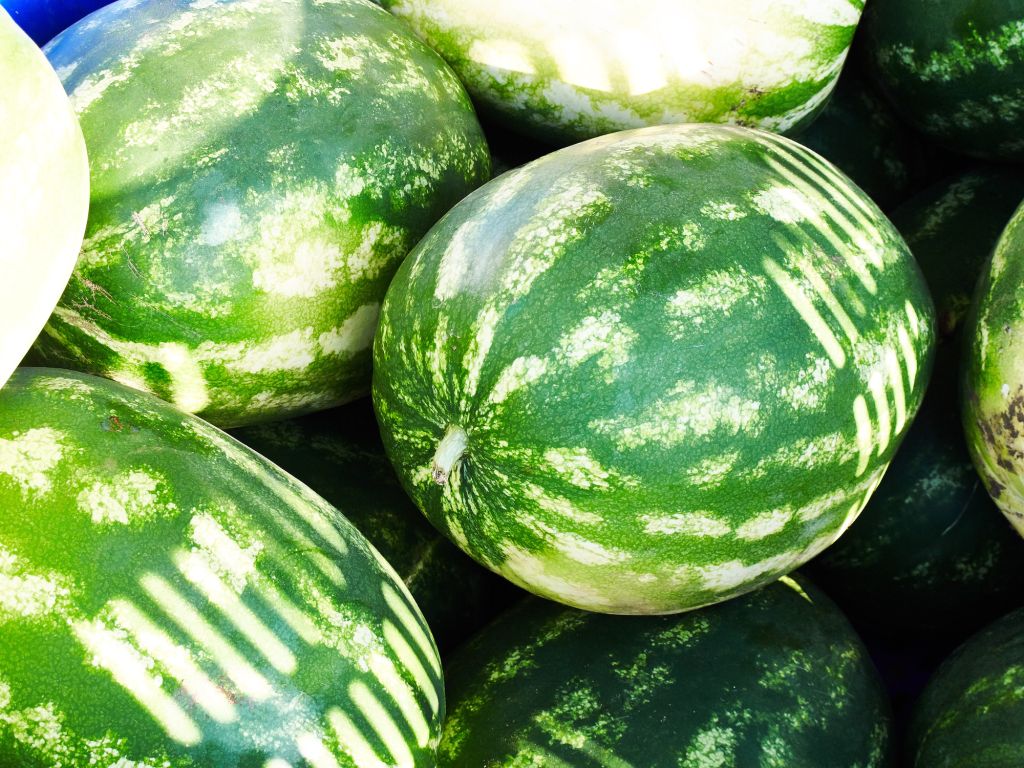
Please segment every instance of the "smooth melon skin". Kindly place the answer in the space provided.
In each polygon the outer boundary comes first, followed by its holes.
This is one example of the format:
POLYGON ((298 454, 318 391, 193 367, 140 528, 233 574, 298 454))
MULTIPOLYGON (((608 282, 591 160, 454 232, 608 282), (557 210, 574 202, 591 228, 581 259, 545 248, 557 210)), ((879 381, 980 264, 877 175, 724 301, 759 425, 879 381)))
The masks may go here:
POLYGON ((401 268, 387 295, 375 344, 374 400, 386 449, 407 491, 427 517, 474 558, 536 594, 590 610, 618 613, 671 613, 726 599, 770 581, 797 567, 831 544, 857 515, 880 479, 920 401, 930 371, 934 313, 925 285, 903 241, 873 203, 829 164, 787 139, 750 129, 705 125, 657 127, 607 136, 561 150, 494 180, 459 204, 424 238, 401 268))
POLYGON ((89 165, 81 129, 57 75, 37 46, 22 32, 7 13, 0 9, 0 80, 4 83, 0 96, 0 276, 0 388, 6 382, 42 328, 68 282, 81 246, 89 205, 89 165))
POLYGON ((460 642, 483 626, 523 593, 479 566, 446 539, 420 514, 402 489, 380 443, 379 431, 368 400, 293 420, 251 426, 232 431, 233 436, 303 482, 345 513, 403 579, 425 618, 442 654, 454 649, 460 642))
POLYGON ((1019 768, 1024 750, 1024 697, 1021 692, 1024 681, 1024 610, 1017 610, 978 633, 960 647, 944 662, 928 685, 917 706, 909 735, 907 761, 908 768, 1019 768))
POLYGON ((380 4, 404 20, 452 65, 482 110, 519 131, 559 146, 620 130, 667 123, 712 122, 747 125, 780 132, 795 131, 810 122, 825 103, 839 75, 864 6, 862 0, 650 0, 640 3, 624 0, 544 2, 540 0, 497 0, 488 3, 484 13, 476 0, 379 0, 380 4))
POLYGON ((892 765, 888 704, 864 647, 838 609, 806 580, 788 578, 729 603, 675 617, 617 617, 581 612, 532 598, 488 627, 455 655, 445 669, 450 708, 439 751, 438 768, 598 768, 704 768, 708 766, 802 768, 875 768, 892 765))
POLYGON ((842 539, 815 560, 813 574, 860 627, 903 641, 924 636, 952 648, 974 630, 1019 604, 1024 588, 1024 544, 992 503, 971 462, 958 416, 958 386, 963 323, 977 280, 1001 232, 1024 196, 1024 174, 1011 169, 981 167, 934 185, 895 210, 891 218, 908 243, 930 287, 938 317, 939 341, 929 391, 916 419, 873 498, 842 539))
POLYGON ((215 3, 180 0, 121 0, 71 28, 49 44, 46 52, 62 76, 78 112, 92 159, 92 210, 78 268, 35 349, 38 362, 100 374, 154 394, 221 426, 238 426, 322 409, 366 395, 370 384, 370 348, 382 298, 397 265, 412 246, 447 209, 490 175, 488 150, 468 97, 449 67, 393 17, 365 0, 224 0, 215 3))
POLYGON ((983 271, 971 310, 965 323, 966 351, 963 362, 963 391, 962 414, 964 430, 974 463, 990 495, 1018 532, 1024 535, 1024 294, 1024 211, 1018 209, 1002 234, 989 262, 983 271))
POLYGON ((339 511, 302 484, 217 429, 151 396, 98 377, 51 369, 20 369, 0 394, 0 765, 12 768, 158 768, 234 768, 432 766, 444 710, 440 662, 428 629, 399 577, 339 511))
POLYGON ((1019 32, 1024 21, 1024 0, 887 0, 870 4, 864 18, 864 39, 869 67, 899 113, 918 130, 949 149, 982 158, 1005 161, 1024 161, 1024 140, 1020 139, 1024 122, 1024 45, 1019 32))

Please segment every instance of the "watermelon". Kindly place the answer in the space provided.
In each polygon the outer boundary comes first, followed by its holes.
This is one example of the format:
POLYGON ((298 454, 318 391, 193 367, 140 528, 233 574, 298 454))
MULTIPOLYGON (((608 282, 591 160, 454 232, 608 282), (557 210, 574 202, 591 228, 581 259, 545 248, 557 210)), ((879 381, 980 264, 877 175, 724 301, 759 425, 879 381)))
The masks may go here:
POLYGON ((862 0, 652 0, 641 3, 611 0, 597 4, 511 0, 493 0, 483 14, 477 0, 380 0, 381 4, 406 21, 452 65, 482 108, 516 129, 553 143, 564 144, 619 130, 666 123, 727 122, 779 131, 795 131, 812 120, 836 83, 864 5, 862 0))
POLYGON ((1019 297, 1024 278, 1024 209, 1018 209, 1002 234, 988 263, 984 269, 965 327, 967 349, 963 365, 963 423, 969 449, 975 465, 990 495, 1018 532, 1024 535, 1024 374, 1024 348, 1017 337, 1024 337, 1024 308, 1019 297))
POLYGON ((1018 604, 1024 589, 1024 544, 993 505, 974 469, 959 425, 957 386, 962 325, 978 275, 1007 221, 1024 195, 1024 174, 1010 169, 976 169, 933 186, 893 212, 892 217, 921 266, 936 305, 939 335, 934 373, 924 405, 873 499, 849 531, 814 563, 814 576, 860 625, 890 636, 945 635, 954 639, 948 650, 972 632, 1018 604))
POLYGON ((1019 768, 1024 750, 1024 730, 1020 727, 1024 712, 1024 610, 1019 610, 1004 617, 973 637, 946 660, 930 682, 916 708, 910 734, 907 765, 911 768, 1019 768))
POLYGON ((813 123, 794 137, 798 142, 824 156, 845 173, 885 211, 909 197, 925 175, 926 157, 920 141, 895 115, 885 100, 854 67, 848 65, 825 108, 813 123))
POLYGON ((0 79, 5 84, 0 92, 0 276, 0 388, 6 382, 47 320, 69 279, 82 242, 89 205, 89 169, 82 132, 58 78, 44 56, 3 10, 0 9, 0 79))
POLYGON ((111 0, 0 0, 0 6, 6 10, 14 20, 38 45, 42 46, 60 32, 99 8, 109 3, 111 0))
POLYGON ((218 3, 177 0, 120 0, 62 34, 46 48, 79 113, 92 159, 92 208, 80 263, 36 349, 38 362, 93 372, 153 393, 220 425, 236 426, 325 408, 367 394, 370 383, 370 348, 382 298, 398 262, 443 212, 489 175, 489 152, 467 95, 445 63, 386 12, 364 0, 224 0, 218 3))
POLYGON ((452 658, 446 669, 450 708, 439 751, 439 768, 628 768, 724 768, 728 766, 872 768, 891 765, 888 705, 864 647, 836 607, 807 581, 786 579, 732 602, 681 616, 629 618, 589 614, 534 599, 526 601, 480 634, 452 658))
POLYGON ((432 766, 444 705, 438 655, 422 616, 395 572, 339 512, 305 486, 215 428, 147 394, 98 377, 48 369, 20 369, 0 397, 0 765, 31 768, 84 767, 236 768, 432 766))
POLYGON ((430 525, 404 493, 382 448, 374 416, 366 400, 297 419, 245 427, 232 432, 233 436, 303 482, 344 512, 401 576, 422 611, 442 654, 452 649, 522 593, 474 563, 430 525))
POLYGON ((934 335, 932 302, 905 243, 875 206, 829 163, 789 140, 765 132, 726 126, 660 126, 602 137, 559 151, 497 178, 461 202, 432 229, 399 270, 385 300, 375 344, 374 399, 386 449, 408 493, 433 523, 477 560, 536 594, 586 609, 618 613, 669 613, 727 599, 779 577, 825 549, 849 525, 872 494, 919 404, 929 373, 934 335))
POLYGON ((1020 137, 1024 124, 1024 46, 1020 33, 1024 23, 1024 0, 887 0, 870 4, 865 16, 864 34, 868 66, 900 114, 918 130, 947 148, 977 157, 1016 161, 1024 160, 1024 141, 1020 137))

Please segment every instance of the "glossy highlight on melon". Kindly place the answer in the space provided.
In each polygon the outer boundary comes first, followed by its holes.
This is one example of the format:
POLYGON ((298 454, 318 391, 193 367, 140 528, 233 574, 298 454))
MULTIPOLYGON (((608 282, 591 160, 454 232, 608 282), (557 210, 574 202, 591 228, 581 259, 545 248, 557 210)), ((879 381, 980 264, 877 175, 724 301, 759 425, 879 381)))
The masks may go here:
POLYGON ((452 65, 477 102, 509 126, 553 143, 566 144, 614 131, 666 123, 705 122, 733 123, 778 131, 793 131, 810 122, 827 100, 843 65, 864 5, 861 0, 654 0, 637 3, 626 0, 545 2, 541 0, 494 0, 483 7, 475 0, 381 0, 382 5, 404 20, 452 65))
POLYGON ((836 606, 805 580, 789 578, 731 602, 675 617, 617 617, 585 613, 534 599, 525 602, 482 632, 454 656, 446 669, 450 708, 439 752, 438 768, 712 768, 767 766, 775 768, 879 768, 892 765, 888 704, 865 649, 836 606))
POLYGON ((920 402, 930 370, 934 330, 933 304, 905 244, 877 207, 830 164, 791 141, 757 130, 705 125, 656 127, 601 137, 544 157, 494 180, 461 202, 427 235, 400 269, 386 297, 375 345, 374 400, 386 449, 410 495, 431 521, 475 559, 539 595, 587 609, 618 613, 671 613, 734 597, 791 571, 835 541, 871 496, 920 402))
POLYGON ((47 46, 48 57, 62 76, 80 118, 92 159, 92 207, 80 261, 70 284, 35 349, 39 362, 96 373, 154 394, 221 426, 236 426, 323 409, 367 394, 370 382, 370 348, 383 294, 396 268, 409 249, 448 208, 490 175, 487 147, 467 95, 448 66, 393 17, 365 0, 221 0, 120 0, 67 31, 47 46))
POLYGON ((445 708, 439 658, 422 616, 396 574, 341 513, 309 489, 216 428, 153 397, 108 380, 68 371, 21 368, 0 394, 0 765, 22 768, 144 766, 167 768, 283 768, 287 766, 378 768, 383 765, 431 768, 445 708))
POLYGON ((7 380, 42 328, 68 282, 82 242, 89 205, 89 167, 81 129, 57 75, 34 43, 15 24, 10 17, 0 8, 0 158, 0 300, 0 388, 7 380))

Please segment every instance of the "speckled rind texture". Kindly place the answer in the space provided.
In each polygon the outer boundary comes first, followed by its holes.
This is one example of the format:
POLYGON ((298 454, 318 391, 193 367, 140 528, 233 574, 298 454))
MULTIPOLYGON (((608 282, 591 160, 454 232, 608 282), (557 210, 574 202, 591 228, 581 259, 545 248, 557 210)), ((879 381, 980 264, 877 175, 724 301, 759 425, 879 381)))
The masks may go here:
POLYGON ((1024 160, 1024 7, 1024 0, 888 0, 867 5, 864 22, 868 64, 879 84, 886 90, 894 107, 918 130, 949 149, 978 157, 1014 161, 1024 160))
POLYGON ((523 593, 472 561, 440 533, 419 512, 402 489, 380 442, 377 424, 367 400, 297 419, 247 427, 232 431, 232 435, 303 482, 344 512, 400 575, 422 612, 443 655, 483 626, 523 593))
POLYGON ((80 127, 57 76, 38 48, 0 7, 0 79, 5 84, 0 95, 0 230, 3 234, 0 249, 0 383, 2 387, 41 330, 67 284, 81 245, 89 204, 89 171, 85 144, 80 127))
POLYGON ((215 428, 151 396, 98 377, 49 369, 20 369, 0 394, 0 764, 14 768, 241 768, 247 766, 432 767, 444 709, 440 662, 423 618, 394 571, 340 513, 311 490, 215 428))
POLYGON ((1019 610, 998 621, 973 637, 944 662, 929 684, 917 706, 908 741, 907 765, 911 768, 1019 768, 1024 750, 1024 692, 1024 610, 1019 610))
POLYGON ((381 4, 406 21, 451 64, 481 106, 518 130, 556 144, 567 144, 618 130, 675 122, 728 122, 778 131, 794 131, 807 124, 824 104, 839 75, 864 5, 860 0, 651 0, 639 4, 622 0, 552 3, 541 0, 499 0, 489 3, 485 14, 474 0, 384 0, 381 4))
POLYGON ((848 66, 822 112, 809 127, 794 136, 798 142, 822 155, 846 174, 881 208, 887 211, 907 198, 915 188, 919 188, 925 173, 926 159, 922 143, 904 123, 898 119, 882 95, 852 66, 848 66))
POLYGON ((891 765, 888 706, 867 653, 839 610, 806 581, 787 579, 732 602, 677 617, 616 617, 585 613, 530 599, 484 631, 454 657, 446 669, 450 706, 439 753, 439 768, 725 768, 823 768, 878 768, 891 765))
POLYGON ((1024 589, 1024 544, 993 505, 973 467, 957 416, 962 327, 975 285, 1001 233, 1024 196, 1024 173, 1007 168, 977 168, 930 187, 894 211, 891 216, 921 267, 936 306, 939 332, 935 366, 925 403, 880 486, 859 518, 836 544, 815 561, 814 576, 857 621, 889 636, 913 636, 940 631, 957 641, 1018 604, 1024 589))
POLYGON ((705 125, 649 128, 593 139, 507 173, 464 200, 429 233, 403 265, 388 292, 375 345, 374 398, 385 446, 408 493, 431 521, 477 560, 539 595, 587 609, 618 613, 671 613, 730 598, 780 576, 824 550, 851 523, 875 488, 921 399, 930 370, 934 334, 932 302, 904 242, 876 207, 831 165, 789 140, 751 129, 705 125), (434 455, 453 426, 467 435, 465 450, 441 486, 432 475, 434 455))
POLYGON ((46 48, 81 119, 92 160, 92 210, 80 261, 70 284, 36 348, 39 361, 99 374, 153 393, 222 426, 236 426, 325 408, 367 394, 370 381, 370 347, 385 287, 408 250, 449 207, 489 176, 489 154, 469 99, 448 66, 388 13, 364 0, 123 0, 88 17, 46 48))
POLYGON ((1019 208, 1004 231, 983 274, 965 326, 968 346, 963 365, 963 416, 964 428, 973 461, 992 498, 1018 531, 1024 535, 1024 382, 1024 231, 1024 214, 1019 208))

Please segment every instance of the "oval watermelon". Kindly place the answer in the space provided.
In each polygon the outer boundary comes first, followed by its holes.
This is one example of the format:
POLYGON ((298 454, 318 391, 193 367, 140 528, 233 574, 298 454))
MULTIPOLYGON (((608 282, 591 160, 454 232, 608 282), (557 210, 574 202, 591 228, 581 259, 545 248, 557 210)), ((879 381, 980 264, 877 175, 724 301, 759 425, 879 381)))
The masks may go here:
POLYGON ((830 164, 791 141, 759 131, 708 125, 657 127, 603 137, 559 151, 494 180, 459 204, 428 234, 398 272, 385 301, 375 346, 374 398, 386 448, 409 494, 430 520, 479 561, 535 593, 587 609, 626 613, 674 612, 725 599, 772 580, 811 558, 837 538, 871 495, 920 401, 931 363, 934 308, 903 240, 873 204, 830 164))
POLYGON ((916 708, 909 736, 908 768, 1019 768, 1024 750, 1024 731, 1021 727, 1024 711, 1024 610, 1019 610, 1006 616, 970 639, 945 661, 927 687, 916 708))
POLYGON ((897 209, 891 216, 919 262, 937 307, 939 333, 935 367, 926 401, 874 497, 847 533, 814 563, 814 575, 859 625, 899 638, 942 635, 948 650, 983 625, 1017 604, 1024 589, 1024 544, 990 501, 971 463, 958 418, 957 384, 962 325, 978 275, 1005 225, 1024 196, 1024 174, 1012 169, 976 169, 931 187, 897 209))
POLYGON ((439 752, 439 768, 598 768, 718 768, 745 766, 877 768, 890 764, 888 706, 866 651, 838 609, 807 581, 788 578, 738 600, 682 616, 628 618, 589 614, 529 599, 488 628, 453 657, 446 670, 450 707, 439 752))
POLYGON ((47 320, 69 279, 81 246, 89 204, 89 169, 82 132, 58 78, 41 52, 0 8, 0 109, 0 276, 0 388, 6 382, 47 320))
POLYGON ((1024 282, 1024 209, 1018 209, 1002 234, 983 273, 965 327, 967 350, 963 364, 963 422, 968 445, 975 465, 990 495, 1017 530, 1024 536, 1024 382, 1024 308, 1019 299, 1020 287, 1024 282))
POLYGON ((490 174, 488 151, 468 97, 447 65, 388 14, 364 0, 229 0, 197 3, 184 0, 122 0, 61 35, 47 49, 79 112, 93 161, 93 205, 80 263, 37 348, 40 362, 98 373, 155 394, 219 424, 233 426, 320 409, 365 395, 370 383, 370 348, 381 300, 398 262, 440 215, 490 174))
POLYGON ((597 4, 525 2, 521 0, 493 0, 483 14, 476 0, 380 0, 382 5, 405 20, 451 64, 479 104, 516 129, 560 145, 619 130, 666 123, 726 122, 791 132, 808 123, 823 106, 840 73, 864 5, 862 0, 736 0, 725 3, 709 0, 611 0, 597 4))
POLYGON ((979 157, 1017 161, 1024 160, 1024 142, 1020 137, 1024 122, 1024 45, 1020 33, 1024 20, 1024 0, 887 0, 869 5, 864 22, 868 65, 899 113, 918 130, 949 149, 979 157))
POLYGON ((345 510, 346 517, 364 534, 402 578, 423 614, 443 655, 482 626, 522 593, 472 562, 425 520, 402 489, 381 445, 377 425, 367 400, 293 420, 256 425, 232 431, 233 436, 306 484, 332 504, 345 510))
POLYGON ((28 768, 138 766, 179 768, 432 766, 444 705, 438 656, 422 616, 393 570, 336 509, 279 469, 213 427, 149 395, 94 376, 45 369, 21 369, 0 394, 0 764, 28 768))

